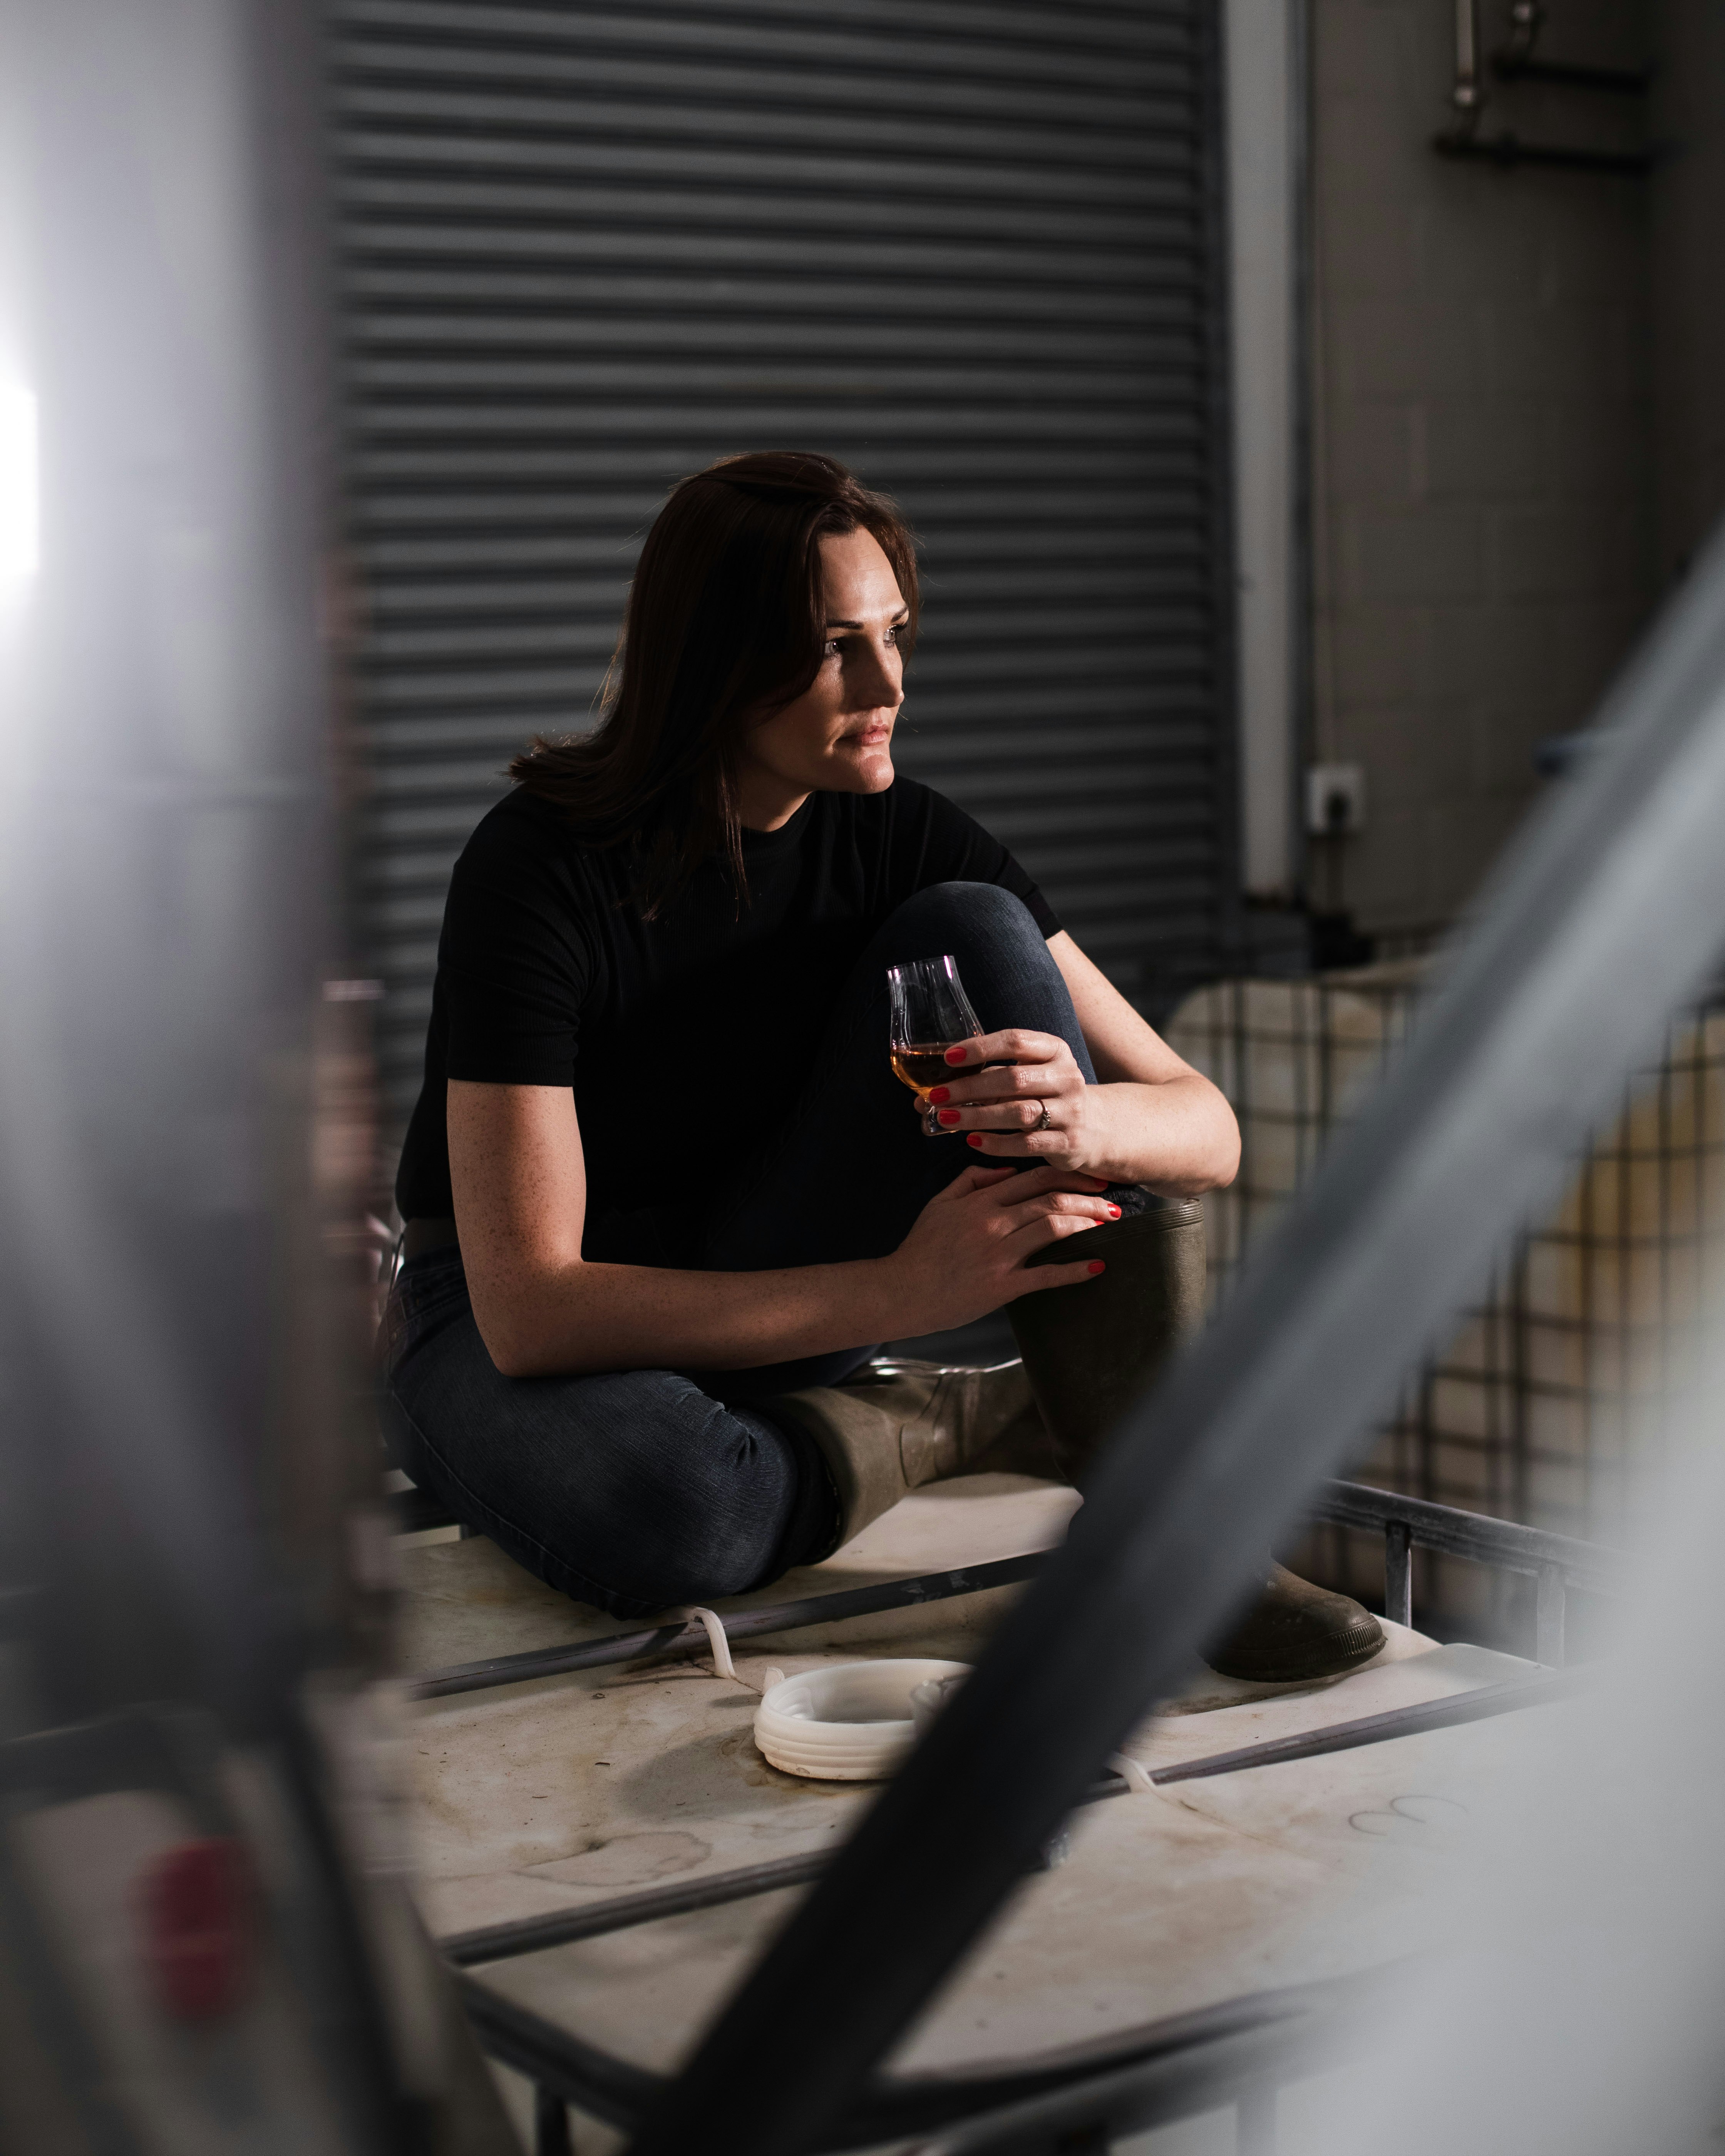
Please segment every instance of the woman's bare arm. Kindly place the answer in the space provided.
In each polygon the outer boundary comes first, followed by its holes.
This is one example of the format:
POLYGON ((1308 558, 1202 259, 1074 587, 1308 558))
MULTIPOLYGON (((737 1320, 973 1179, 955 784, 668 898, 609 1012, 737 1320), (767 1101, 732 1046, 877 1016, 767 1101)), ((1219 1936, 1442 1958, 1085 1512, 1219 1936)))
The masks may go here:
POLYGON ((1026 1030, 990 1034, 969 1045, 967 1069, 955 1068, 945 1116, 983 1158, 1042 1160, 1117 1182, 1141 1183, 1168 1195, 1189 1197, 1230 1183, 1238 1168, 1240 1139, 1233 1111, 1220 1091, 1171 1050, 1064 931, 1049 946, 1067 988, 1099 1081, 1088 1086, 1063 1040, 1026 1030), (1045 1106, 1050 1124, 1037 1127, 1045 1106))
POLYGON ((1144 1182, 1172 1195, 1193 1195, 1230 1183, 1238 1170, 1240 1145, 1238 1125, 1230 1105, 1218 1088, 1175 1053, 1064 931, 1050 940, 1050 948, 1065 982, 1103 1093, 1119 1118, 1115 1152, 1122 1163, 1148 1171, 1110 1178, 1144 1182))
POLYGON ((1009 1180, 978 1163, 927 1206, 899 1250, 885 1259, 747 1273, 704 1272, 583 1261, 581 1250, 587 1193, 583 1148, 572 1096, 567 1088, 449 1081, 447 1124, 457 1228, 477 1326, 498 1370, 512 1377, 660 1367, 749 1368, 962 1324, 1026 1291, 1089 1278, 1081 1261, 1021 1273, 1024 1259, 1054 1239, 1083 1230, 1108 1214, 1095 1179, 1055 1169, 1009 1180))

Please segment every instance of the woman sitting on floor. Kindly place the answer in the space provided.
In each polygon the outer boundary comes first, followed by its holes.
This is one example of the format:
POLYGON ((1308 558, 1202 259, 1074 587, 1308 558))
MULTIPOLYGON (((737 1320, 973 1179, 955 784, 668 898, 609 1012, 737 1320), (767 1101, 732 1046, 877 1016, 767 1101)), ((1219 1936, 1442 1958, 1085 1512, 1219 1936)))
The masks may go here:
MULTIPOLYGON (((542 1580, 623 1617, 742 1592, 824 1557, 916 1484, 983 1466, 1077 1476, 1111 1423, 1200 1311, 1204 1260, 1198 1194, 1232 1178, 1239 1136, 1224 1096, 1171 1051, 1080 950, 1008 850, 939 793, 895 773, 891 747, 918 605, 914 548, 892 506, 824 456, 784 453, 729 458, 676 486, 644 543, 598 731, 516 758, 516 788, 480 823, 454 870, 439 948, 424 1076, 397 1183, 407 1251, 388 1313, 390 1424, 402 1466, 542 1580), (933 1100, 952 1144, 931 1142, 888 1060, 887 966, 952 953, 983 1025, 933 1100), (960 1327, 1008 1305, 1024 1363, 985 1373, 867 1367, 879 1342, 960 1327)), ((1243 1677, 1330 1675, 1377 1650, 1379 1628, 1358 1605, 1271 1569, 1256 1609, 1212 1660, 1243 1677)))

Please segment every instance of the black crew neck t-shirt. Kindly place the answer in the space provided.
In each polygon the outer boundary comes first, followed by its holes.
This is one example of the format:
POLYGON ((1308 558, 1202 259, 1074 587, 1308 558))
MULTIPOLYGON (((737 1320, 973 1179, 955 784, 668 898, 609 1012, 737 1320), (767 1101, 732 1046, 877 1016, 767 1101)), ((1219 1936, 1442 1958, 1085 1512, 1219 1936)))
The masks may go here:
POLYGON ((1041 893, 1009 851, 957 806, 919 783, 901 777, 877 795, 814 793, 779 830, 742 834, 748 895, 740 911, 723 865, 706 863, 657 919, 644 921, 632 896, 634 862, 627 850, 594 847, 563 812, 518 788, 480 820, 454 868, 440 938, 423 1087, 403 1147, 395 1193, 403 1218, 447 1218, 453 1213, 445 1123, 447 1080, 572 1086, 586 1158, 588 1217, 700 1200, 705 1182, 764 1142, 780 1111, 768 1097, 796 1086, 845 980, 870 937, 899 905, 926 887, 954 880, 998 885, 1020 897, 1048 937, 1060 924, 1041 893))

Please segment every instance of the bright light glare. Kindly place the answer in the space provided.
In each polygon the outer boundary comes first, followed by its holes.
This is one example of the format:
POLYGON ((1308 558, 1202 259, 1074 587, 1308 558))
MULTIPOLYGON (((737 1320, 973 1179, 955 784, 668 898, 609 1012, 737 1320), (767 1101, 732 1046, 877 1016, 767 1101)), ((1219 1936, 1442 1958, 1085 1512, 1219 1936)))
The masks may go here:
POLYGON ((0 384, 0 582, 13 583, 31 578, 38 567, 39 543, 39 500, 37 398, 27 390, 12 385, 0 384))

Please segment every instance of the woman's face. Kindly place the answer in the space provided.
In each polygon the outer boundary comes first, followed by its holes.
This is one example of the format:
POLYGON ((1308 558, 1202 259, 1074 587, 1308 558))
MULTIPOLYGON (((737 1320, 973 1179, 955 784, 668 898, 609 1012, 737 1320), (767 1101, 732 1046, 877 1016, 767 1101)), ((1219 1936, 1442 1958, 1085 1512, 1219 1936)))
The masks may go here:
POLYGON ((809 689, 793 703, 762 720, 745 737, 737 771, 742 821, 752 829, 772 829, 786 820, 809 793, 819 791, 874 793, 893 783, 891 740, 902 694, 902 665, 896 639, 909 613, 887 557, 871 533, 860 529, 819 542, 824 577, 827 641, 819 672, 809 689))

